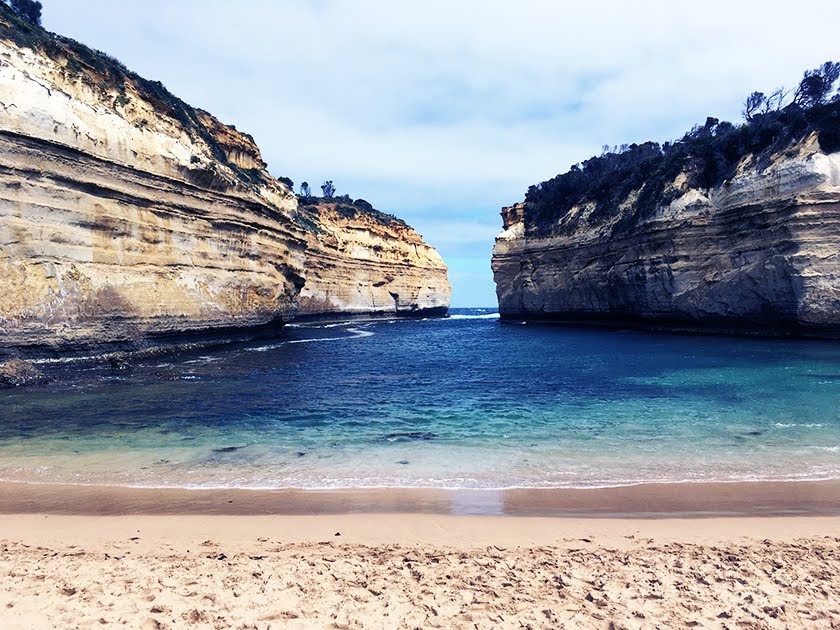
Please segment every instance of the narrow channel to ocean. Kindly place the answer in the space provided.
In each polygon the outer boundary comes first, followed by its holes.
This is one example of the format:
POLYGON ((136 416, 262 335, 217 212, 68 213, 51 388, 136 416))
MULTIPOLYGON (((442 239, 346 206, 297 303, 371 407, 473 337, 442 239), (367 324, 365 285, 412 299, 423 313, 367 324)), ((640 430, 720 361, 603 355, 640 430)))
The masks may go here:
POLYGON ((289 326, 278 339, 141 360, 130 366, 61 365, 53 382, 38 387, 0 392, 0 481, 160 487, 231 488, 314 488, 427 487, 431 488, 598 487, 653 482, 840 479, 840 345, 831 342, 660 334, 502 322, 492 309, 454 309, 446 319, 393 320, 289 326))

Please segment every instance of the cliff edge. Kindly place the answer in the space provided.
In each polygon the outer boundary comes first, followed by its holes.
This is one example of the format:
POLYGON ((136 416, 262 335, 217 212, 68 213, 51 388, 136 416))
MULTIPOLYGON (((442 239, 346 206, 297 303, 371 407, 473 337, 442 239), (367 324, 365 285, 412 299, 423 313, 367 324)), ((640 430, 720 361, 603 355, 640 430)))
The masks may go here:
POLYGON ((109 56, 20 20, 0 2, 0 276, 0 347, 61 351, 134 345, 150 339, 281 324, 295 318, 304 286, 303 304, 342 292, 334 289, 353 276, 353 282, 399 286, 402 303, 386 305, 378 296, 367 301, 350 295, 322 303, 335 314, 447 307, 449 294, 445 265, 411 228, 395 230, 364 213, 336 221, 330 215, 301 208, 289 185, 270 176, 253 138, 176 98, 160 84, 135 75, 109 56), (346 244, 359 241, 370 249, 366 257, 346 244), (424 275, 432 269, 437 274, 427 293, 424 275), (401 251, 404 256, 379 257, 385 251, 401 251), (342 246, 325 245, 331 239, 342 246))
POLYGON ((745 333, 840 336, 840 145, 840 101, 805 110, 795 108, 766 114, 767 118, 740 127, 710 119, 674 145, 631 145, 622 152, 591 159, 567 173, 530 189, 525 201, 502 210, 503 230, 496 240, 492 261, 501 316, 509 318, 536 319, 745 333))

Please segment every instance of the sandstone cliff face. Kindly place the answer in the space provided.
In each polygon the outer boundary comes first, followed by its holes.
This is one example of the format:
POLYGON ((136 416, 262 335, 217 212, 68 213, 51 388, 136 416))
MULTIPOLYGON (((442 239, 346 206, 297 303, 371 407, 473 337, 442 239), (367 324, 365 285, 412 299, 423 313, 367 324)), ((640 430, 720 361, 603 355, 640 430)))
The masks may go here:
POLYGON ((112 66, 93 67, 66 45, 55 45, 49 54, 0 38, 0 276, 0 345, 70 347, 134 341, 152 335, 254 325, 291 318, 303 277, 304 235, 291 218, 296 208, 295 197, 281 185, 259 173, 255 183, 242 176, 237 164, 262 165, 259 152, 251 140, 177 101, 166 103, 142 82, 112 66))
POLYGON ((118 62, 73 42, 20 23, 0 3, 0 277, 0 348, 76 349, 138 342, 148 338, 286 322, 294 317, 308 273, 310 247, 313 280, 303 297, 305 305, 321 299, 335 311, 384 310, 377 291, 366 302, 353 292, 364 283, 398 286, 404 309, 445 306, 449 299, 444 266, 439 295, 425 294, 423 276, 436 254, 410 230, 393 230, 370 219, 339 221, 303 213, 290 189, 269 175, 253 139, 176 99, 160 85, 126 71, 118 62), (401 259, 378 253, 404 251, 401 259))
POLYGON ((300 316, 322 316, 337 313, 347 314, 412 315, 443 315, 448 308, 451 289, 447 279, 447 269, 438 253, 424 242, 418 233, 401 221, 378 213, 372 214, 346 204, 322 203, 304 208, 317 223, 317 229, 307 235, 307 261, 306 282, 301 292, 298 312, 300 316))
MULTIPOLYGON (((719 187, 708 189, 687 188, 682 177, 673 183, 676 198, 630 229, 613 229, 621 213, 608 220, 589 220, 593 207, 576 207, 559 221, 574 221, 575 228, 542 237, 529 237, 524 203, 502 210, 504 230, 496 239, 492 262, 501 314, 507 317, 540 318, 589 322, 638 322, 675 327, 837 336, 840 332, 840 153, 824 154, 813 134, 783 155, 774 155, 769 166, 758 168, 746 158, 736 176, 719 187)), ((633 194, 623 204, 629 208, 634 202, 633 194)))

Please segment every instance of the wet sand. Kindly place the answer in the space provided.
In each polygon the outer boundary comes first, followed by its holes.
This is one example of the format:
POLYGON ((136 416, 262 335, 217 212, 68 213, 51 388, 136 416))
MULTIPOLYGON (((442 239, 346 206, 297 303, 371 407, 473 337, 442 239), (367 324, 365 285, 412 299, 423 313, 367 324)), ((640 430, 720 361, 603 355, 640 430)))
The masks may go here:
POLYGON ((0 514, 35 513, 100 515, 140 514, 297 515, 308 514, 383 513, 478 515, 658 518, 668 516, 710 517, 725 516, 840 515, 840 481, 804 481, 800 482, 755 482, 654 484, 592 489, 552 489, 460 490, 398 488, 330 490, 283 490, 133 488, 110 486, 87 486, 0 482, 0 514))

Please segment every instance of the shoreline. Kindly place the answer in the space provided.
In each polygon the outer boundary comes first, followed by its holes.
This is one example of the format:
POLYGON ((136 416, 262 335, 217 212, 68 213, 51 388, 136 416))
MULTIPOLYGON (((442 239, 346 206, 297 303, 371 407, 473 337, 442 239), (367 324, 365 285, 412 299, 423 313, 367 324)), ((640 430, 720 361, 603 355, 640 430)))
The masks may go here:
POLYGON ((200 489, 48 484, 23 482, 0 482, 0 514, 115 515, 226 515, 232 516, 378 514, 528 517, 617 518, 657 519, 670 517, 689 518, 771 516, 840 516, 840 480, 820 481, 782 481, 657 483, 595 488, 520 488, 500 489, 373 488, 308 490, 296 489, 200 489))

